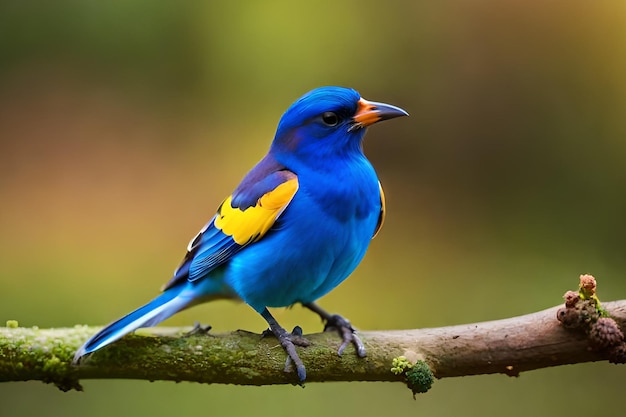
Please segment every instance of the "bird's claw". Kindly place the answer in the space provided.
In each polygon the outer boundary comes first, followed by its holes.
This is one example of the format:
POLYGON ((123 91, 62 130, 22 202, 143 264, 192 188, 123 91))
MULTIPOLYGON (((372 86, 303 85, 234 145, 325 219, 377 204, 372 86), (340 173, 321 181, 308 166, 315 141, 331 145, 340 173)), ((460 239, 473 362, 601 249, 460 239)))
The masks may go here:
POLYGON ((327 318, 324 331, 332 331, 334 330, 338 332, 342 338, 342 343, 337 352, 340 357, 347 346, 351 343, 354 345, 358 356, 362 358, 366 356, 366 349, 361 339, 357 336, 356 331, 352 326, 348 320, 339 315, 335 314, 327 318))
POLYGON ((299 326, 295 326, 293 330, 289 335, 291 342, 295 345, 302 347, 307 347, 311 345, 310 341, 304 337, 303 336, 303 332, 301 327, 299 326))
POLYGON ((262 337, 272 336, 276 337, 287 354, 284 370, 287 373, 291 371, 292 364, 295 367, 299 382, 301 385, 306 379, 306 369, 302 361, 296 351, 295 346, 307 347, 311 344, 307 339, 303 337, 303 332, 300 326, 296 326, 291 333, 288 332, 283 328, 279 326, 273 326, 274 328, 267 329, 262 333, 262 337))
MULTIPOLYGON (((304 347, 310 346, 310 341, 303 336, 303 332, 301 326, 296 326, 291 333, 284 332, 285 337, 289 339, 293 344, 297 346, 304 347)), ((262 338, 269 337, 277 337, 280 341, 282 336, 276 335, 272 329, 268 328, 261 333, 262 338)))
POLYGON ((262 336, 265 337, 273 334, 279 341, 281 345, 287 354, 287 358, 285 364, 284 372, 290 372, 292 363, 296 370, 300 384, 306 380, 306 370, 302 361, 295 350, 295 346, 307 347, 311 343, 301 335, 304 335, 300 326, 296 326, 290 334, 282 328, 274 329, 268 329, 263 332, 262 336))

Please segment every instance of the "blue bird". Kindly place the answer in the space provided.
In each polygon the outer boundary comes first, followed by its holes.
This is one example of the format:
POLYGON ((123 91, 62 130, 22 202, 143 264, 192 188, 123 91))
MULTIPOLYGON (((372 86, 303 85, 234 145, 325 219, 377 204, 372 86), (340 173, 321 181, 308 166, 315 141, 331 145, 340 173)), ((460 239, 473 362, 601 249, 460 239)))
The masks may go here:
POLYGON ((264 318, 288 355, 286 370, 293 361, 300 383, 306 379, 305 366, 297 354, 294 344, 307 345, 297 328, 290 334, 270 314, 267 307, 284 307, 299 303, 320 315, 328 328, 337 329, 343 339, 339 354, 352 342, 361 358, 365 356, 365 348, 347 319, 327 313, 314 302, 341 283, 360 263, 371 240, 382 226, 385 213, 384 193, 374 169, 363 153, 362 142, 367 127, 380 121, 409 115, 396 106, 364 100, 353 88, 323 87, 309 92, 292 104, 282 117, 268 153, 246 176, 230 196, 224 200, 213 217, 190 242, 183 261, 157 298, 107 326, 88 340, 75 354, 74 362, 139 328, 153 326, 182 310, 194 305, 216 299, 241 299, 264 318))

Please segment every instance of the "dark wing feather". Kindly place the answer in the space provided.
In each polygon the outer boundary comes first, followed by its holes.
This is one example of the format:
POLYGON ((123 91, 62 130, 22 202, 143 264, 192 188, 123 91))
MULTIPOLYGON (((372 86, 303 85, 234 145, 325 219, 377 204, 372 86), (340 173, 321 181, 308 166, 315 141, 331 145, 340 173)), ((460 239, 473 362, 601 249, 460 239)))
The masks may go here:
POLYGON ((211 221, 191 241, 183 261, 175 272, 173 278, 162 288, 165 290, 185 281, 194 281, 204 277, 213 270, 226 262, 235 254, 249 244, 262 238, 286 208, 298 189, 297 176, 277 163, 272 163, 266 157, 247 175, 233 194, 224 201, 211 221))

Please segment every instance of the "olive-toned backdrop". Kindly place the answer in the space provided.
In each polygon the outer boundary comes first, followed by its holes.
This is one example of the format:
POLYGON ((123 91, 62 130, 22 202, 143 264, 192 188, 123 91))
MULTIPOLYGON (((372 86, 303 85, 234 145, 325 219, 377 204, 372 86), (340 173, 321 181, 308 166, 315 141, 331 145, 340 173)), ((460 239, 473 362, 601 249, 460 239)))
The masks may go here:
MULTIPOLYGON (((598 278, 601 299, 626 299, 626 114, 626 3, 607 1, 458 1, 230 2, 101 1, 0 2, 0 323, 13 318, 25 326, 56 327, 110 322, 153 297, 183 256, 186 244, 250 167, 265 153, 282 111, 301 94, 320 85, 334 84, 355 87, 368 99, 396 104, 411 112, 411 117, 373 127, 364 145, 380 176, 388 199, 387 223, 355 274, 320 303, 330 310, 342 313, 361 329, 392 329, 450 325, 514 316, 558 304, 565 290, 575 288, 579 274, 590 272, 598 278)), ((389 383, 309 384, 306 388, 210 386, 138 381, 84 381, 84 393, 64 393, 38 382, 0 384, 0 416, 18 416, 338 415, 519 416, 614 414, 619 410, 626 368, 601 363, 542 370, 511 378, 499 375, 441 380, 414 402, 404 386, 389 383)), ((265 322, 247 306, 218 301, 174 316, 167 325, 211 324, 218 333, 239 328, 261 332, 265 322)), ((307 333, 321 330, 318 319, 298 306, 275 313, 286 328, 300 323, 307 333)))

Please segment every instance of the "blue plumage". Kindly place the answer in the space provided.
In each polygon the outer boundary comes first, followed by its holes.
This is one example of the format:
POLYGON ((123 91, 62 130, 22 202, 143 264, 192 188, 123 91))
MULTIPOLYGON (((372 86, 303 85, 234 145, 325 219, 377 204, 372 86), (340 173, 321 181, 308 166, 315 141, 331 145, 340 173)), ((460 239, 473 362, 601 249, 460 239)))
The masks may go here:
POLYGON ((140 327, 152 326, 181 310, 195 304, 218 298, 240 298, 265 318, 296 366, 300 382, 306 377, 304 366, 295 352, 291 336, 272 317, 266 307, 282 307, 300 303, 321 315, 332 327, 343 328, 344 342, 340 351, 349 343, 354 343, 360 356, 365 354, 364 348, 347 320, 326 313, 313 303, 341 283, 356 267, 363 257, 371 239, 380 227, 384 213, 384 198, 375 170, 363 154, 362 140, 366 127, 381 120, 407 115, 403 110, 393 106, 363 100, 355 90, 338 87, 323 87, 309 92, 294 103, 283 115, 268 154, 247 174, 231 196, 222 203, 215 216, 189 244, 186 256, 161 295, 149 303, 108 326, 90 339, 76 353, 75 362, 140 327))

